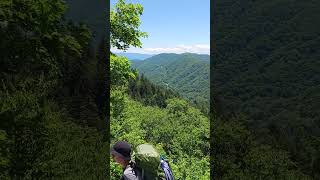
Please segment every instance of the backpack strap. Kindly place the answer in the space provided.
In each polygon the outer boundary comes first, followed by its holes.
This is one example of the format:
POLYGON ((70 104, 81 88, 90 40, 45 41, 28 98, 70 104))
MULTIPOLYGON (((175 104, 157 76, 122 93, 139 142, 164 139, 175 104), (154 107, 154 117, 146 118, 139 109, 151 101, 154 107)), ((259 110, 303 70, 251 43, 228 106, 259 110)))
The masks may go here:
POLYGON ((133 170, 135 174, 139 177, 141 177, 138 179, 142 178, 142 180, 144 180, 144 174, 143 169, 141 169, 137 167, 135 162, 131 160, 129 163, 129 165, 133 170))
POLYGON ((142 174, 142 178, 144 179, 144 169, 141 170, 142 174))
POLYGON ((166 162, 164 159, 161 159, 161 165, 160 163, 162 170, 163 168, 163 170, 165 174, 166 180, 174 180, 174 178, 173 173, 169 164, 167 160, 166 162))

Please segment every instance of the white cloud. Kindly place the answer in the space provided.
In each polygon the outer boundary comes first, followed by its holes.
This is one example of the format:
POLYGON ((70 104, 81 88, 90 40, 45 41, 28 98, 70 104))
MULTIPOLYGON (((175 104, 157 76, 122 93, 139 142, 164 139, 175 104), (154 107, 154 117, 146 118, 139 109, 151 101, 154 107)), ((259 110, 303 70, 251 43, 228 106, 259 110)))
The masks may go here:
MULTIPOLYGON (((184 44, 173 47, 165 47, 147 48, 131 48, 125 52, 136 53, 152 54, 167 53, 175 53, 179 54, 187 52, 193 53, 204 54, 210 54, 210 45, 206 44, 185 45, 184 45, 182 45, 184 44)), ((116 53, 117 52, 123 52, 111 47, 111 51, 116 53)))

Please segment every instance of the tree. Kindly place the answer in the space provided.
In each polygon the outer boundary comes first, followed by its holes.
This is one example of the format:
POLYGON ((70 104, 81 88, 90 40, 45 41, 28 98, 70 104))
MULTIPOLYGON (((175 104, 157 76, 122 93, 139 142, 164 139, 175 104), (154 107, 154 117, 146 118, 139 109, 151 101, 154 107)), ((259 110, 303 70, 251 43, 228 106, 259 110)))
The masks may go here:
POLYGON ((127 86, 130 78, 135 78, 135 75, 133 71, 132 73, 128 59, 125 57, 120 56, 110 55, 110 66, 111 82, 111 86, 114 87, 127 86))
POLYGON ((0 100, 0 167, 1 171, 0 178, 21 179, 52 179, 60 178, 65 179, 76 178, 99 179, 105 176, 105 159, 98 156, 105 156, 106 151, 101 136, 95 128, 90 127, 98 116, 95 110, 94 94, 92 90, 95 84, 95 74, 91 72, 97 68, 91 65, 95 63, 90 50, 91 33, 85 25, 76 25, 72 23, 66 23, 63 19, 66 6, 62 0, 30 0, 20 1, 2 0, 0 4, 0 52, 1 73, 0 100), (89 119, 82 124, 78 121, 89 119))
POLYGON ((110 33, 111 45, 121 50, 127 50, 131 46, 137 47, 141 47, 142 44, 139 38, 143 37, 147 37, 147 32, 142 32, 138 29, 141 23, 140 17, 143 12, 143 7, 139 4, 125 3, 125 0, 119 0, 116 5, 114 9, 111 9, 110 16, 110 33))
MULTIPOLYGON (((125 3, 125 0, 119 0, 116 5, 115 9, 111 9, 110 16, 110 37, 111 45, 121 50, 125 50, 132 46, 137 47, 141 47, 140 37, 145 37, 148 35, 144 32, 142 32, 138 29, 140 25, 140 15, 142 15, 143 7, 139 4, 125 3)), ((110 71, 111 89, 110 104, 111 112, 112 116, 120 116, 125 105, 124 100, 124 94, 127 90, 127 86, 130 78, 135 78, 137 73, 130 68, 130 64, 127 58, 121 56, 117 56, 112 53, 110 55, 110 71)))

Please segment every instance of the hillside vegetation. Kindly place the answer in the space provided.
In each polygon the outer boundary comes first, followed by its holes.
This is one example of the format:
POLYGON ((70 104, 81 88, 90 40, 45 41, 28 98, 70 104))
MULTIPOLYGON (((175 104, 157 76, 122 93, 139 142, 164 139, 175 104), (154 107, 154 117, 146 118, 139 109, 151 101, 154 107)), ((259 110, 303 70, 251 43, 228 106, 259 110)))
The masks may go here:
MULTIPOLYGON (((176 179, 210 179, 209 142, 209 120, 198 110, 189 106, 188 103, 181 99, 168 99, 166 109, 157 107, 145 106, 138 102, 133 100, 124 93, 117 91, 113 91, 111 95, 112 99, 117 97, 118 101, 112 101, 111 115, 111 143, 120 140, 125 140, 132 144, 134 149, 138 145, 145 143, 154 144, 163 156, 170 160, 170 164, 176 179), (123 109, 119 112, 119 108, 121 103, 123 109), (119 101, 119 96, 123 98, 119 101)), ((117 169, 113 163, 111 165, 111 175, 112 179, 118 179, 122 171, 117 169)))
MULTIPOLYGON (((128 81, 136 75, 130 68, 128 59, 121 57, 111 57, 111 74, 114 84, 111 93, 111 145, 119 140, 125 140, 132 144, 134 149, 137 145, 144 143, 150 143, 156 146, 160 153, 170 160, 174 175, 176 179, 210 179, 210 165, 216 169, 211 176, 222 177, 226 179, 309 179, 295 166, 287 152, 275 149, 268 145, 262 145, 255 140, 254 136, 247 128, 244 122, 246 122, 246 117, 238 116, 225 121, 218 120, 212 118, 211 121, 202 113, 198 109, 191 107, 189 103, 178 97, 160 97, 165 101, 165 105, 159 104, 152 97, 156 97, 164 88, 139 80, 129 83, 146 90, 142 92, 145 96, 141 97, 138 91, 131 91, 129 88, 130 95, 127 94, 128 90, 128 81), (209 128, 212 133, 210 137, 213 141, 210 148, 209 144, 209 128), (115 83, 121 80, 127 79, 123 84, 115 83), (154 88, 145 88, 148 85, 154 88), (145 105, 151 102, 152 106, 145 105), (211 155, 212 161, 210 161, 209 154, 211 155)), ((112 161, 111 164, 111 175, 112 179, 118 179, 121 175, 122 170, 112 161)))
POLYGON ((132 61, 132 68, 139 70, 140 73, 145 75, 151 81, 156 84, 177 92, 183 97, 187 99, 192 103, 204 110, 204 112, 208 112, 209 104, 209 73, 210 59, 209 55, 202 55, 189 53, 177 54, 168 54, 164 53, 153 56, 142 61, 132 61))
MULTIPOLYGON (((269 145, 273 148, 282 150, 287 152, 290 158, 302 172, 314 179, 319 179, 320 159, 319 149, 320 145, 320 98, 320 65, 319 60, 320 54, 318 48, 320 44, 320 26, 318 22, 320 1, 273 0, 269 1, 245 1, 222 0, 217 2, 217 18, 219 23, 215 37, 217 48, 214 65, 214 95, 217 100, 218 114, 223 116, 227 119, 234 114, 243 114, 248 117, 246 124, 260 145, 269 145)), ((297 176, 292 178, 299 179, 297 176)))
POLYGON ((0 5, 0 64, 0 76, 1 80, 0 93, 0 179, 104 179, 107 175, 105 170, 108 165, 107 157, 109 149, 106 136, 105 107, 106 101, 99 101, 106 98, 104 86, 105 74, 105 41, 101 40, 99 51, 95 52, 91 47, 91 34, 86 25, 76 25, 64 21, 66 6, 63 1, 57 0, 29 0, 21 1, 1 0, 0 5))
MULTIPOLYGON (((111 75, 111 138, 112 143, 119 140, 127 140, 136 147, 139 144, 147 142, 156 145, 160 152, 168 158, 173 168, 175 179, 210 179, 209 174, 209 168, 212 170, 210 176, 219 179, 239 179, 243 180, 252 179, 310 179, 310 177, 304 174, 301 170, 292 160, 290 156, 286 151, 275 148, 267 144, 262 144, 255 138, 255 134, 250 131, 247 124, 249 118, 240 115, 229 117, 222 119, 217 116, 211 116, 210 122, 198 109, 191 107, 189 103, 178 96, 171 98, 171 93, 158 86, 159 84, 153 85, 145 79, 140 77, 135 80, 137 73, 131 69, 128 59, 124 57, 111 55, 110 67, 111 75), (154 97, 161 97, 165 102, 164 106, 157 102, 154 97), (209 143, 208 133, 210 127, 211 135, 210 151, 208 151, 209 143), (159 96, 163 93, 169 96, 159 96), (209 152, 211 159, 208 158, 209 152), (151 106, 147 105, 151 102, 151 106)), ((117 179, 121 174, 121 169, 111 161, 111 177, 117 179)), ((128 44, 122 44, 114 40, 120 49, 124 47, 128 47, 128 44)), ((161 63, 167 64, 170 58, 161 58, 161 63)), ((140 34, 137 26, 137 38, 139 42, 134 43, 141 46, 138 34, 140 34)), ((172 57, 169 53, 167 57, 172 57)), ((132 18, 136 19, 136 15, 132 18)))
MULTIPOLYGON (((162 155, 169 159, 175 178, 179 180, 185 179, 189 180, 198 179, 210 179, 209 142, 209 119, 198 110, 191 106, 184 100, 180 98, 174 92, 153 84, 142 76, 138 77, 138 73, 131 68, 128 58, 121 56, 110 54, 110 72, 111 78, 110 111, 110 131, 111 147, 116 141, 125 140, 132 144, 134 150, 137 145, 144 143, 149 143, 154 145, 162 155)), ((140 47, 141 43, 139 38, 147 34, 139 31, 140 20, 138 21, 143 9, 140 4, 132 4, 119 0, 116 6, 111 12, 111 17, 114 17, 111 28, 114 28, 115 33, 110 36, 115 38, 112 45, 121 50, 126 50, 130 45, 140 47), (129 36, 123 37, 127 32, 132 30, 135 34, 132 40, 129 36), (124 23, 122 30, 117 28, 120 23, 124 23), (128 18, 138 20, 133 22, 122 18, 128 18), (129 26, 134 26, 134 29, 124 29, 129 26), (134 24, 125 24, 129 22, 134 24), (126 41, 122 40, 127 37, 126 41)), ((110 171, 111 179, 119 179, 123 171, 112 160, 110 163, 110 171)))
POLYGON ((166 100, 172 98, 179 97, 181 98, 179 94, 178 93, 171 90, 158 85, 155 85, 142 74, 141 76, 137 76, 134 78, 129 79, 129 83, 128 94, 134 99, 146 105, 155 106, 157 106, 163 108, 167 106, 167 104, 166 100))

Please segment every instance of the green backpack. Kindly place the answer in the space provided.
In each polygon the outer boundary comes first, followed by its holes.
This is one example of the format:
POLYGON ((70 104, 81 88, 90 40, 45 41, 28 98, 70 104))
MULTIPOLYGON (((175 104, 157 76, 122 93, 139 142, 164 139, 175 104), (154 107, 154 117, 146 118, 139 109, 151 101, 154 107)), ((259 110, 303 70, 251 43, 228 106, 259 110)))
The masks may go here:
POLYGON ((160 180, 165 179, 165 176, 160 166, 160 156, 156 149, 151 145, 149 144, 142 144, 138 146, 137 147, 135 153, 134 151, 133 157, 136 167, 141 170, 142 176, 144 180, 160 180))

